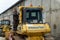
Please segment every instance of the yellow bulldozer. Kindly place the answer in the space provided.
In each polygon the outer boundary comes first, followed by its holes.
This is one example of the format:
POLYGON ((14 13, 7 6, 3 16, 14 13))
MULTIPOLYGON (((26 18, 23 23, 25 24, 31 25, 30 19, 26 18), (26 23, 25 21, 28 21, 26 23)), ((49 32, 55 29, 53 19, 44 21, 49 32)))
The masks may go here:
MULTIPOLYGON (((39 6, 38 7, 34 6, 30 5, 32 6, 24 7, 26 6, 20 6, 19 9, 20 13, 19 11, 19 22, 17 27, 15 27, 13 28, 18 30, 14 31, 18 34, 20 35, 18 36, 25 38, 25 40, 44 40, 44 36, 45 34, 50 32, 50 27, 48 23, 43 23, 43 18, 42 14, 43 8, 39 6)), ((15 24, 15 26, 17 22, 15 21, 16 22, 15 24)), ((16 18, 16 17, 15 16, 15 18, 16 18)))
POLYGON ((2 30, 4 33, 7 29, 8 32, 9 28, 11 28, 10 21, 9 19, 1 19, 0 22, 0 28, 2 28, 2 30))
POLYGON ((0 21, 0 35, 1 37, 5 37, 6 39, 7 40, 8 39, 11 32, 10 28, 11 30, 10 20, 4 20, 6 19, 0 21))
MULTIPOLYGON (((19 9, 20 12, 19 13, 16 17, 14 14, 13 18, 14 16, 13 20, 14 18, 13 22, 14 20, 13 26, 13 30, 12 31, 19 35, 21 37, 26 38, 23 40, 44 40, 44 36, 45 34, 50 32, 50 27, 48 23, 44 23, 43 21, 43 17, 42 14, 43 8, 39 6, 38 7, 34 6, 30 6, 26 7, 24 6, 20 6, 19 9), (16 20, 15 21, 15 19, 16 19, 16 20)), ((4 36, 7 38, 9 37, 7 36, 10 31, 9 28, 10 25, 8 24, 11 22, 4 20, 6 21, 4 21, 1 23, 5 22, 3 23, 7 25, 3 25, 4 27, 3 31, 4 31, 6 35, 4 36), (7 30, 6 28, 7 26, 7 30), (6 27, 5 28, 5 26, 6 26, 6 27)), ((16 11, 15 13, 17 13, 16 11)))

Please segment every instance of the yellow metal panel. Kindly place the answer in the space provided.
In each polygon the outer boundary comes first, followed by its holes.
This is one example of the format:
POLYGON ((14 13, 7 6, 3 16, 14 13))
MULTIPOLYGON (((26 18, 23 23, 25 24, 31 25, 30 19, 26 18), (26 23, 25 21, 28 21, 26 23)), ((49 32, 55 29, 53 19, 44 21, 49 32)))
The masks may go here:
POLYGON ((29 34, 34 34, 34 33, 36 34, 39 33, 37 34, 41 33, 45 33, 50 32, 50 26, 49 28, 48 24, 33 24, 29 25, 31 24, 25 24, 27 25, 23 25, 22 30, 21 28, 22 33, 29 34), (31 28, 29 30, 29 26, 33 28, 31 28), (41 27, 42 27, 42 28, 41 29, 41 27))
POLYGON ((37 6, 39 7, 36 6, 31 6, 33 7, 29 6, 25 7, 27 6, 20 6, 19 9, 21 10, 23 8, 45 8, 43 7, 37 6))
POLYGON ((46 23, 45 25, 46 27, 46 32, 51 32, 51 30, 49 24, 46 23))

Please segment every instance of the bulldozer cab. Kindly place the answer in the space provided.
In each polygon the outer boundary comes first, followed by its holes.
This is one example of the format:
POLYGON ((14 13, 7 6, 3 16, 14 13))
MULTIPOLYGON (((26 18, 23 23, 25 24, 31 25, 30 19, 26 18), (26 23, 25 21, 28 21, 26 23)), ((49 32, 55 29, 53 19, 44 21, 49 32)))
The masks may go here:
POLYGON ((24 23, 32 24, 43 23, 42 12, 43 8, 37 7, 22 7, 20 10, 20 23, 24 23), (21 22, 21 21, 22 21, 23 22, 21 22))
POLYGON ((22 15, 23 13, 22 18, 23 16, 22 23, 34 24, 43 23, 42 16, 42 8, 23 8, 22 13, 23 11, 22 15))
POLYGON ((11 27, 10 24, 10 20, 1 20, 1 24, 4 32, 9 31, 11 27))
POLYGON ((9 31, 10 27, 10 21, 8 20, 1 20, 0 23, 0 36, 5 37, 5 32, 8 31, 9 31))

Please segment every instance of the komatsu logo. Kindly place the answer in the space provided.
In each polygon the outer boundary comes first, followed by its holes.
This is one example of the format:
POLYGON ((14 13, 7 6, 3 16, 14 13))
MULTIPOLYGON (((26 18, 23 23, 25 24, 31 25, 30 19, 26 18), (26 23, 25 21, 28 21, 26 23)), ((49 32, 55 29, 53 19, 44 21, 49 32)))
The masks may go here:
POLYGON ((43 26, 39 26, 35 27, 27 27, 30 29, 41 29, 45 27, 43 26))

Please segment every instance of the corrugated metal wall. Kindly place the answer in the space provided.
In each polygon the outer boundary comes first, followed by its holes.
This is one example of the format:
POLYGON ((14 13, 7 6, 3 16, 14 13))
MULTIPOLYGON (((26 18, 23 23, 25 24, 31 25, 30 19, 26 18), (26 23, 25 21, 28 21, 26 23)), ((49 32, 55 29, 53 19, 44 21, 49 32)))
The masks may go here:
POLYGON ((57 2, 57 0, 27 0, 27 1, 25 1, 25 6, 29 6, 31 2, 33 4, 33 6, 38 6, 41 5, 42 2, 42 6, 44 6, 44 12, 45 14, 44 15, 46 15, 44 16, 45 17, 45 21, 48 22, 50 25, 51 26, 51 31, 53 35, 58 35, 58 33, 60 33, 59 29, 60 30, 60 4, 57 2), (56 28, 55 30, 53 25, 56 24, 57 27, 56 28), (50 6, 51 6, 51 13, 50 13, 50 6), (50 1, 51 1, 51 4, 50 4, 50 1), (58 9, 59 9, 59 10, 58 9), (46 17, 45 16, 46 16, 46 17))

